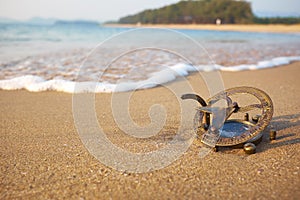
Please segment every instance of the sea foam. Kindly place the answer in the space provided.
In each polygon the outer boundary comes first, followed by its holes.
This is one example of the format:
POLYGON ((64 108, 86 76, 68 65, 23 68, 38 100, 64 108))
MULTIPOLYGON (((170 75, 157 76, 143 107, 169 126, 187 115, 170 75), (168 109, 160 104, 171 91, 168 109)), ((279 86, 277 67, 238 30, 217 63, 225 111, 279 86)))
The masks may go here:
POLYGON ((84 93, 89 92, 102 93, 121 92, 134 90, 139 89, 145 89, 154 87, 158 85, 173 81, 178 77, 183 76, 187 76, 190 72, 201 71, 206 72, 215 70, 236 72, 237 71, 252 70, 256 70, 275 67, 285 65, 290 63, 294 61, 300 61, 300 56, 293 57, 278 57, 270 60, 258 62, 257 64, 252 64, 232 66, 223 66, 215 64, 211 65, 202 65, 194 66, 187 64, 183 63, 179 63, 175 65, 154 73, 148 75, 150 77, 144 80, 121 82, 117 84, 104 83, 100 82, 79 82, 64 80, 46 80, 43 78, 38 76, 28 75, 18 77, 7 80, 0 80, 0 89, 5 90, 16 90, 25 89, 32 92, 49 91, 56 91, 70 93, 84 93))

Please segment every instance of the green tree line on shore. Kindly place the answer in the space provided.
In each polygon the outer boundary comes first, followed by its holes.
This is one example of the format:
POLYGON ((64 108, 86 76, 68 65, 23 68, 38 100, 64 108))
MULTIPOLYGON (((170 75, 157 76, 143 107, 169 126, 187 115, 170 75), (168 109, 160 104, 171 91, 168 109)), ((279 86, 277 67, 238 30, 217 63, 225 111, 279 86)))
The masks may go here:
POLYGON ((268 24, 272 23, 275 24, 279 23, 284 24, 291 24, 300 23, 300 18, 281 18, 277 17, 273 18, 261 18, 254 16, 251 8, 251 4, 245 1, 227 0, 190 0, 186 1, 181 1, 177 3, 157 9, 152 9, 146 10, 137 14, 124 17, 119 19, 118 23, 125 24, 134 24, 138 23, 147 24, 215 24, 217 19, 220 19, 222 23, 227 24, 250 24, 254 23, 263 24, 268 24))

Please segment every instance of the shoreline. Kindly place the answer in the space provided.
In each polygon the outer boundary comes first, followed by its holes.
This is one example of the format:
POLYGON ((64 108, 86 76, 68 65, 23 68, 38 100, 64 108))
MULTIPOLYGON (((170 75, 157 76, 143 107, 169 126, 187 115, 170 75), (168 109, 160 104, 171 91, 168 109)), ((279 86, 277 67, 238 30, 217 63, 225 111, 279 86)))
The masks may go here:
MULTIPOLYGON (((238 65, 234 66, 208 65, 207 68, 197 68, 197 66, 192 67, 188 65, 182 65, 179 71, 179 67, 175 65, 170 72, 172 75, 165 78, 161 78, 165 76, 165 71, 163 70, 156 72, 156 76, 151 76, 146 79, 136 80, 137 81, 127 82, 131 84, 124 87, 124 84, 119 91, 117 86, 121 86, 115 83, 93 82, 79 82, 67 80, 53 80, 55 79, 47 80, 42 77, 34 75, 25 75, 9 79, 0 80, 0 91, 11 90, 9 91, 18 90, 26 90, 30 92, 38 92, 53 91, 67 93, 71 94, 76 93, 111 93, 126 92, 136 90, 134 89, 139 88, 141 83, 144 85, 153 84, 151 79, 156 79, 156 84, 149 88, 154 88, 161 84, 169 84, 177 81, 181 78, 190 76, 196 72, 204 73, 209 72, 213 72, 218 71, 219 73, 226 72, 235 72, 235 73, 251 71, 257 71, 266 69, 270 69, 279 67, 283 67, 290 64, 296 63, 300 63, 300 56, 295 56, 293 57, 278 57, 271 60, 265 61, 261 61, 255 65, 251 64, 238 65), (80 89, 80 91, 75 92, 75 87, 80 89)), ((148 87, 140 89, 149 89, 148 87)))
MULTIPOLYGON (((72 94, 50 91, 34 93, 23 90, 17 91, 8 91, 0 90, 0 111, 3 115, 0 119, 0 152, 0 181, 1 185, 0 198, 5 199, 25 198, 30 199, 110 199, 179 199, 183 198, 192 199, 271 199, 297 199, 300 195, 300 190, 298 189, 300 172, 299 164, 300 156, 300 108, 299 104, 300 94, 300 80, 298 76, 300 72, 300 62, 295 62, 285 66, 253 71, 227 72, 220 72, 226 88, 241 86, 250 86, 258 88, 266 92, 272 99, 274 106, 274 114, 271 123, 265 131, 262 143, 257 146, 257 153, 252 155, 245 155, 242 149, 222 149, 218 152, 213 152, 203 158, 199 157, 199 145, 196 140, 181 157, 170 165, 160 170, 138 174, 117 171, 101 163, 90 154, 84 146, 77 132, 73 116, 72 103, 72 94), (270 142, 268 133, 271 128, 277 130, 277 140, 270 142)), ((135 123, 141 126, 147 125, 151 122, 149 111, 152 105, 159 104, 165 107, 167 117, 163 131, 153 138, 145 139, 133 138, 124 133, 118 126, 114 120, 111 109, 111 94, 95 94, 95 110, 99 124, 113 143, 123 149, 133 151, 155 149, 169 141, 175 134, 182 116, 177 99, 172 92, 162 86, 149 89, 136 91, 130 98, 130 114, 135 123)), ((209 98, 209 92, 200 75, 196 73, 186 77, 196 93, 205 99, 209 98)), ((169 84, 178 88, 183 87, 180 80, 169 84)), ((192 101, 185 101, 193 110, 198 104, 192 101)), ((189 115, 195 113, 185 113, 189 115)))
POLYGON ((198 30, 203 30, 224 31, 230 31, 251 32, 257 32, 278 33, 300 33, 300 24, 293 25, 273 24, 268 25, 252 24, 246 25, 236 24, 232 25, 226 24, 221 25, 205 24, 188 24, 184 25, 178 24, 143 24, 139 25, 131 24, 105 24, 101 26, 107 27, 111 27, 132 28, 160 28, 177 29, 198 30))

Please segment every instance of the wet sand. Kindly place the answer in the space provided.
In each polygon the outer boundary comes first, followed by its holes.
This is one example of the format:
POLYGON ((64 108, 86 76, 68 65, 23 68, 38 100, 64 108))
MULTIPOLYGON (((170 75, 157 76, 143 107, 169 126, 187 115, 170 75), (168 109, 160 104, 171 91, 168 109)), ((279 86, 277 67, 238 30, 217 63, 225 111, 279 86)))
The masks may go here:
POLYGON ((233 25, 225 24, 221 25, 203 24, 189 24, 185 25, 177 24, 144 24, 140 25, 128 24, 106 24, 103 26, 114 27, 128 27, 133 28, 144 27, 159 28, 180 29, 204 30, 228 31, 232 31, 253 32, 262 32, 283 33, 299 33, 300 31, 300 26, 299 24, 293 25, 280 25, 282 24, 276 25, 275 24, 265 25, 254 24, 248 25, 241 25, 237 24, 233 25))
MULTIPOLYGON (((203 158, 198 157, 199 145, 196 140, 180 158, 170 165, 160 170, 139 174, 117 171, 102 164, 88 153, 81 141, 75 127, 72 111, 72 95, 58 92, 46 92, 32 93, 25 91, 0 91, 1 96, 0 101, 1 125, 0 134, 0 199, 114 199, 224 199, 297 199, 300 195, 300 101, 300 63, 298 62, 286 66, 256 71, 232 72, 221 72, 226 87, 249 86, 260 88, 269 94, 273 101, 275 110, 272 122, 265 132, 262 143, 257 146, 257 153, 252 155, 245 155, 242 149, 222 149, 218 152, 213 152, 203 158), (268 134, 270 127, 277 129, 277 140, 270 142, 268 134)), ((145 125, 150 122, 148 110, 153 104, 157 103, 165 106, 168 117, 163 132, 153 139, 133 139, 123 134, 116 125, 111 114, 110 105, 111 94, 97 94, 95 107, 99 123, 111 141, 120 147, 134 151, 145 151, 161 144, 173 137, 177 130, 180 119, 179 104, 173 94, 163 87, 158 87, 151 89, 138 91, 133 94, 130 104, 131 117, 138 125, 145 125)), ((199 74, 195 74, 188 77, 188 81, 192 84, 196 92, 206 99, 209 97, 207 89, 199 74)), ((182 80, 170 84, 180 87, 182 80)), ((191 106, 196 105, 191 102, 191 106)))

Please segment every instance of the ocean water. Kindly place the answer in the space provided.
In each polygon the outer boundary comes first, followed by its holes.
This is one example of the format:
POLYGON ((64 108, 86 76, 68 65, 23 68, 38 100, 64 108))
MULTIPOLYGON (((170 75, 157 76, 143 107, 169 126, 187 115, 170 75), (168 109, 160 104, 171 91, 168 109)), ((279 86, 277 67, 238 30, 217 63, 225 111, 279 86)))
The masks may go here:
POLYGON ((81 84, 84 92, 117 92, 116 85, 121 82, 124 86, 122 91, 133 90, 137 85, 144 84, 149 87, 175 80, 178 76, 186 76, 191 72, 198 70, 203 71, 219 70, 226 71, 256 70, 284 65, 294 61, 300 61, 300 33, 289 34, 267 33, 232 32, 194 30, 139 29, 103 27, 97 25, 71 24, 44 26, 20 24, 0 24, 0 89, 11 90, 26 89, 30 91, 40 91, 53 90, 73 93, 75 84, 81 84), (155 83, 150 86, 147 82, 155 83))

